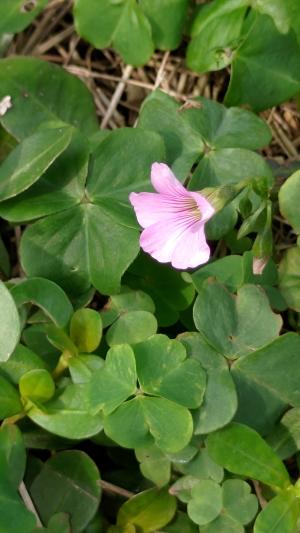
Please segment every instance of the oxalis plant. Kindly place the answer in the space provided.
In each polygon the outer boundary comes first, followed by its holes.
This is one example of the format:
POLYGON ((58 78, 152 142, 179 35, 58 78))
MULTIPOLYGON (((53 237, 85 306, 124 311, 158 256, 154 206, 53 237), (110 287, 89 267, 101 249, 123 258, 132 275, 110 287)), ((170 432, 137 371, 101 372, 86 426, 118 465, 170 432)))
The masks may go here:
MULTIPOLYGON (((300 521, 299 451, 300 447, 300 349, 299 326, 300 298, 300 171, 286 172, 286 180, 280 180, 262 153, 271 141, 271 131, 264 119, 245 108, 224 105, 200 96, 184 103, 157 89, 143 101, 136 127, 100 131, 92 97, 85 85, 62 68, 32 57, 11 57, 0 60, 0 213, 3 232, 0 247, 0 531, 18 533, 105 533, 297 533, 300 521), (273 223, 277 219, 289 229, 292 244, 280 248, 273 223), (8 234, 18 227, 17 258, 7 252, 8 234)), ((280 2, 213 1, 199 10, 177 0, 166 36, 158 23, 163 13, 158 2, 104 1, 105 17, 114 17, 98 47, 112 43, 124 56, 131 53, 126 17, 134 18, 150 36, 149 55, 155 46, 165 49, 178 47, 186 13, 195 17, 195 40, 205 17, 204 42, 211 35, 238 39, 255 17, 276 29, 282 42, 293 41, 298 11, 291 17, 292 0, 284 4, 280 2), (207 30, 228 19, 228 33, 207 30)), ((6 21, 0 28, 5 35, 23 30, 48 2, 17 2, 6 3, 6 21)), ((97 3, 77 0, 74 7, 75 24, 86 39, 85 29, 97 3)), ((196 44, 192 39, 187 54, 192 59, 196 44)), ((264 96, 267 108, 276 101, 264 96)), ((138 40, 132 51, 141 54, 138 40)), ((248 46, 246 39, 238 42, 242 49, 248 46)), ((280 98, 291 96, 290 88, 280 98)))

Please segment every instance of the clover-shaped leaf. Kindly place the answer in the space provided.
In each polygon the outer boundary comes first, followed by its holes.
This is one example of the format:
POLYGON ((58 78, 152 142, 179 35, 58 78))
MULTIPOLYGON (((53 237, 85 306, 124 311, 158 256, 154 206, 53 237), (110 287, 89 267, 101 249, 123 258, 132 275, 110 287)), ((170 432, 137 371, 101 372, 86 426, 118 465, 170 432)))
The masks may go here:
POLYGON ((157 321, 153 314, 155 309, 154 303, 150 296, 142 291, 135 291, 123 286, 120 294, 110 297, 101 314, 104 321, 104 327, 110 326, 106 334, 106 340, 109 346, 126 343, 133 344, 144 340, 156 333, 157 327, 157 321))
POLYGON ((234 415, 237 409, 237 395, 234 383, 227 364, 223 357, 197 332, 181 334, 178 338, 185 347, 189 356, 194 358, 200 362, 201 366, 205 369, 207 376, 206 388, 202 405, 193 413, 194 423, 194 430, 196 434, 205 434, 214 431, 230 422, 234 415))
POLYGON ((268 144, 270 137, 270 130, 264 122, 251 112, 238 108, 228 108, 214 101, 202 97, 196 99, 186 106, 181 106, 172 98, 160 91, 155 91, 145 100, 140 113, 139 126, 159 133, 163 138, 166 144, 167 158, 177 176, 183 180, 196 162, 198 165, 191 181, 191 185, 194 190, 204 187, 236 182, 248 177, 260 177, 265 175, 272 181, 271 172, 261 157, 250 151, 268 144), (160 120, 156 120, 159 114, 160 120))
POLYGON ((202 480, 191 489, 191 499, 188 503, 188 514, 194 522, 201 526, 205 525, 214 520, 220 513, 222 509, 222 489, 219 484, 211 480, 202 480))
MULTIPOLYGON (((156 133, 138 129, 123 128, 110 133, 100 144, 93 154, 89 167, 90 172, 87 178, 85 191, 78 187, 76 191, 76 201, 69 208, 57 206, 56 212, 39 220, 25 230, 21 243, 22 264, 28 275, 37 275, 57 281, 65 290, 77 296, 87 291, 92 285, 104 294, 113 294, 119 292, 120 278, 139 252, 139 231, 128 201, 128 195, 133 190, 144 190, 150 188, 149 171, 152 161, 164 159, 164 145, 162 140, 156 133)), ((77 145, 77 153, 82 149, 77 145)))
POLYGON ((137 458, 140 463, 140 469, 143 475, 148 479, 149 479, 158 486, 162 486, 166 485, 169 481, 171 474, 171 462, 161 450, 153 443, 149 443, 149 445, 136 449, 135 452, 137 458))
POLYGON ((136 383, 137 379, 135 358, 132 348, 125 344, 112 347, 108 352, 106 357, 105 364, 98 370, 94 374, 89 385, 89 396, 92 408, 95 411, 103 409, 105 416, 113 411, 130 396, 136 392, 136 383))
POLYGON ((151 27, 139 4, 131 0, 127 0, 119 2, 112 2, 109 0, 103 0, 100 4, 94 0, 76 0, 74 11, 75 20, 78 33, 98 48, 108 47, 111 43, 122 56, 125 62, 137 66, 139 66, 147 62, 153 52, 154 48, 151 36, 151 27), (130 39, 126 38, 130 32, 130 39))
POLYGON ((174 453, 185 447, 191 439, 193 428, 192 416, 187 409, 175 403, 164 398, 158 398, 138 395, 137 397, 124 403, 112 413, 104 419, 104 428, 107 435, 122 446, 129 448, 138 448, 149 444, 154 439, 158 447, 165 452, 174 453))
POLYGON ((245 481, 238 479, 228 479, 222 484, 223 494, 223 507, 226 514, 241 524, 245 525, 252 521, 258 510, 258 502, 256 496, 251 493, 251 487, 245 481))
POLYGON ((282 318, 272 312, 268 299, 263 290, 256 286, 246 285, 239 290, 236 297, 231 294, 221 285, 214 283, 209 283, 199 291, 199 295, 194 306, 194 318, 196 327, 211 346, 226 357, 235 359, 263 346, 277 337, 282 325, 282 318))
POLYGON ((164 397, 189 408, 197 408, 202 402, 206 380, 206 376, 204 371, 199 362, 193 359, 186 359, 186 353, 182 344, 163 335, 156 335, 142 343, 137 344, 134 348, 136 360, 138 378, 142 389, 145 393, 164 397))

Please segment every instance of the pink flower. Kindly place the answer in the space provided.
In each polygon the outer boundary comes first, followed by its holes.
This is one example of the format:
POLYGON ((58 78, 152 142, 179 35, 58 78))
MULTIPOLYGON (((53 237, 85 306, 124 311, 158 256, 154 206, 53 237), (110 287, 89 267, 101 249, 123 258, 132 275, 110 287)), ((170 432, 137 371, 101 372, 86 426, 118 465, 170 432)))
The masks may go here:
POLYGON ((200 193, 189 191, 178 181, 168 166, 163 163, 153 163, 151 171, 151 181, 156 193, 146 192, 129 194, 129 199, 134 208, 138 222, 144 229, 140 238, 140 244, 142 249, 158 261, 164 263, 171 262, 174 268, 181 269, 194 268, 208 261, 210 256, 210 249, 206 241, 204 230, 205 223, 214 215, 215 209, 200 193))

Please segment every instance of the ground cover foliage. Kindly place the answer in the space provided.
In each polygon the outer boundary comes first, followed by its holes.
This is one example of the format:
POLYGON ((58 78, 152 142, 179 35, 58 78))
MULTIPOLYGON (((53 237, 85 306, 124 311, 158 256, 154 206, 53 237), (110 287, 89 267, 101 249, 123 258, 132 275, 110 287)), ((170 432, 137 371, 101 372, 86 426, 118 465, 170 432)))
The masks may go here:
POLYGON ((31 0, 2 0, 0 4, 0 274, 0 530, 4 532, 167 533, 294 533, 300 530, 299 452, 300 448, 300 348, 299 325, 300 299, 300 160, 299 156, 300 32, 300 6, 297 0, 213 0, 209 2, 181 0, 31 0), (189 191, 200 191, 212 202, 217 212, 204 226, 212 257, 207 263, 184 272, 158 262, 140 249, 140 228, 128 195, 153 190, 149 176, 153 162, 165 162, 189 191))

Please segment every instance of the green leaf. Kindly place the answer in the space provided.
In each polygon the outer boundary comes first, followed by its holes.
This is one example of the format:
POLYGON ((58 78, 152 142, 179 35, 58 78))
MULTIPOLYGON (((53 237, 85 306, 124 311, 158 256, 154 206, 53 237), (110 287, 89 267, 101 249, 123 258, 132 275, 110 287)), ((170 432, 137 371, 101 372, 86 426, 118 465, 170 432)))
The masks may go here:
POLYGON ((282 460, 287 459, 295 454, 300 448, 300 408, 293 408, 286 412, 270 434, 268 435, 266 440, 282 460))
POLYGON ((237 474, 255 479, 269 485, 284 489, 290 484, 288 472, 279 458, 260 436, 260 435, 250 428, 240 424, 233 423, 213 434, 209 435, 206 441, 210 455, 215 461, 231 472, 237 474))
POLYGON ((217 187, 228 184, 237 183, 244 179, 257 178, 265 177, 271 186, 273 180, 272 173, 266 161, 258 154, 242 148, 219 148, 221 149, 207 151, 203 158, 200 161, 193 174, 190 184, 190 188, 197 191, 205 187, 217 187))
POLYGON ((164 528, 164 532, 167 533, 198 533, 198 527, 191 521, 190 520, 186 514, 180 511, 178 511, 175 517, 169 525, 164 528))
POLYGON ((7 250, 5 245, 0 235, 0 269, 1 273, 5 275, 7 279, 10 275, 11 268, 10 263, 10 258, 7 250))
POLYGON ((91 380, 93 373, 103 366, 104 362, 102 358, 96 355, 88 355, 82 354, 71 358, 68 366, 72 379, 73 383, 87 383, 91 380))
POLYGON ((257 517, 254 526, 254 533, 293 533, 296 529, 297 521, 299 517, 300 507, 299 502, 293 490, 287 490, 283 491, 270 501, 257 517))
POLYGON ((211 70, 219 70, 231 64, 236 49, 240 41, 243 22, 246 11, 246 6, 248 2, 244 0, 236 1, 223 2, 219 0, 204 6, 200 9, 193 22, 191 33, 192 40, 189 44, 187 52, 187 64, 189 68, 198 72, 205 72, 211 70))
POLYGON ((268 343, 278 336, 282 323, 281 317, 272 312, 267 296, 260 288, 253 285, 245 285, 239 289, 236 298, 232 295, 221 285, 210 283, 200 290, 194 306, 194 319, 196 327, 208 342, 215 350, 229 358, 234 359, 252 352, 268 343))
POLYGON ((271 141, 271 130, 265 121, 250 111, 236 107, 227 108, 223 105, 213 100, 207 99, 203 97, 198 97, 195 102, 199 106, 181 111, 187 123, 200 133, 205 142, 207 154, 208 155, 210 149, 217 150, 228 148, 238 148, 250 150, 261 148, 266 145, 271 141))
POLYGON ((47 338, 50 343, 61 352, 65 351, 69 353, 70 355, 75 356, 78 352, 77 348, 70 338, 63 329, 51 324, 44 327, 44 331, 47 335, 47 338))
POLYGON ((11 288, 11 293, 18 307, 30 302, 31 303, 41 308, 46 315, 59 327, 63 327, 67 325, 70 319, 73 309, 71 303, 62 289, 57 285, 51 281, 41 278, 31 278, 20 282, 11 288))
POLYGON ((35 369, 27 372, 22 375, 19 382, 19 387, 21 395, 24 399, 29 400, 33 402, 42 402, 50 400, 53 396, 55 392, 55 385, 51 375, 47 370, 43 369, 35 369))
POLYGON ((68 385, 67 387, 58 391, 57 396, 48 402, 46 406, 43 406, 43 410, 37 407, 32 407, 27 414, 29 418, 39 426, 56 435, 67 438, 76 440, 88 438, 100 432, 103 428, 101 415, 90 415, 90 405, 86 396, 86 391, 83 385, 68 385))
POLYGON ((176 498, 168 493, 168 489, 158 489, 154 488, 140 493, 129 500, 122 505, 118 512, 117 519, 117 525, 124 526, 131 524, 139 528, 145 533, 150 533, 162 528, 171 521, 176 511, 176 498))
POLYGON ((92 309, 79 309, 72 316, 70 324, 70 338, 78 348, 79 352, 90 353, 96 350, 100 343, 102 335, 102 322, 100 314, 96 311, 92 309))
POLYGON ((177 469, 188 477, 192 476, 198 480, 209 479, 218 483, 222 482, 224 476, 224 472, 222 467, 221 467, 212 460, 208 452, 207 448, 201 448, 197 454, 191 460, 186 463, 177 463, 173 460, 172 462, 175 462, 176 468, 177 469))
POLYGON ((192 435, 192 417, 187 409, 164 398, 160 398, 137 396, 135 399, 125 402, 111 414, 104 419, 104 428, 107 435, 123 447, 132 448, 138 448, 149 444, 149 432, 153 437, 158 447, 163 451, 169 453, 174 453, 184 448, 188 443, 192 435))
POLYGON ((282 2, 282 0, 252 0, 251 2, 254 9, 263 14, 267 14, 272 18, 277 29, 280 33, 287 33, 290 28, 292 22, 291 11, 291 6, 294 2, 294 0, 289 0, 286 2, 282 2))
POLYGON ((87 525, 97 510, 100 500, 101 494, 100 477, 98 469, 96 465, 85 453, 75 450, 70 451, 63 451, 50 458, 43 466, 31 485, 30 492, 38 512, 44 522, 47 523, 54 513, 64 512, 69 514, 72 532, 77 533, 81 532, 87 525))
POLYGON ((180 501, 184 503, 188 503, 191 499, 191 492, 193 488, 199 484, 199 478, 195 477, 192 475, 189 475, 178 478, 177 481, 170 487, 169 492, 177 497, 180 501))
POLYGON ((144 12, 151 24, 153 40, 156 48, 164 50, 174 49, 178 47, 180 43, 185 20, 187 15, 188 1, 186 0, 141 0, 140 5, 143 12, 144 12), (168 24, 166 24, 166 20, 168 20, 168 24))
POLYGON ((25 0, 2 0, 0 8, 0 34, 16 33, 20 32, 28 26, 40 12, 41 12, 48 2, 48 0, 37 0, 33 3, 25 0))
POLYGON ((245 150, 246 149, 255 149, 266 145, 270 140, 270 131, 266 123, 248 111, 236 108, 226 109, 223 105, 202 97, 197 98, 188 106, 181 106, 172 98, 158 90, 148 97, 143 104, 140 113, 138 126, 155 131, 162 136, 166 144, 167 160, 172 166, 173 171, 179 179, 184 180, 192 167, 203 156, 200 162, 198 173, 207 160, 213 159, 211 165, 217 166, 219 161, 222 169, 215 181, 218 185, 222 175, 222 183, 239 181, 243 178, 266 173, 270 176, 270 172, 262 158, 245 150), (234 175, 230 174, 233 163, 237 167, 234 171, 234 175), (223 167, 225 163, 227 167, 225 177, 223 167), (156 121, 159 115, 160 120, 156 121))
MULTIPOLYGON (((58 531, 61 533, 71 533, 71 528, 69 519, 69 515, 66 513, 57 513, 51 517, 48 523, 47 532, 50 533, 57 533, 58 531)), ((36 533, 40 533, 37 530, 36 533)))
POLYGON ((16 425, 9 425, 5 426, 2 426, 0 432, 0 464, 2 481, 4 478, 14 488, 17 490, 24 476, 26 464, 26 452, 21 432, 16 425))
POLYGON ((228 90, 225 99, 225 103, 230 106, 235 105, 247 104, 257 111, 272 107, 290 98, 300 90, 300 64, 299 47, 295 33, 291 31, 284 35, 278 32, 270 16, 255 14, 252 19, 252 26, 244 41, 235 53, 232 65, 232 74, 228 90), (259 79, 259 92, 256 88, 259 79))
POLYGON ((209 480, 203 480, 193 487, 191 491, 191 499, 188 503, 187 510, 191 519, 200 526, 205 525, 214 520, 220 513, 222 509, 222 488, 216 482, 209 480))
POLYGON ((99 370, 95 371, 89 385, 89 400, 94 411, 102 409, 105 415, 112 412, 123 402, 130 396, 134 394, 136 390, 136 383, 137 379, 135 358, 132 348, 127 344, 123 344, 111 348, 108 352, 103 366, 99 370))
POLYGON ((198 361, 191 359, 186 359, 186 353, 182 344, 163 335, 155 335, 149 339, 135 346, 134 350, 136 361, 138 379, 142 390, 147 394, 164 397, 189 408, 197 408, 202 402, 205 388, 206 376, 204 371, 198 361))
POLYGON ((0 418, 1 420, 12 416, 18 414, 23 411, 23 406, 21 402, 17 391, 13 385, 3 377, 0 374, 0 418))
POLYGON ((127 0, 120 2, 112 2, 109 0, 102 0, 101 5, 95 0, 76 0, 74 10, 74 14, 77 31, 80 35, 97 48, 103 48, 108 47, 111 43, 121 55, 124 61, 135 66, 140 66, 148 61, 154 50, 151 35, 151 27, 140 6, 136 4, 135 0, 127 0), (130 39, 127 38, 130 32, 130 39))
POLYGON ((256 496, 251 493, 251 487, 246 482, 239 479, 228 479, 222 484, 223 494, 223 509, 232 519, 244 525, 250 523, 256 515, 258 508, 258 502, 256 496))
POLYGON ((38 127, 46 122, 65 122, 79 128, 85 134, 93 133, 97 128, 97 119, 92 98, 85 86, 78 78, 69 74, 60 67, 35 58, 23 57, 15 57, 1 60, 0 77, 0 98, 10 94, 12 101, 12 108, 1 118, 1 122, 5 129, 18 139, 24 139, 33 134, 38 127))
POLYGON ((137 223, 128 201, 129 191, 149 188, 149 174, 151 163, 155 160, 161 160, 164 151, 163 142, 155 133, 125 128, 110 134, 100 145, 91 165, 92 171, 88 180, 87 195, 79 206, 48 217, 37 222, 24 232, 21 243, 22 262, 26 271, 57 281, 67 290, 74 294, 86 292, 92 283, 102 293, 111 294, 119 290, 120 278, 139 251, 137 223), (133 182, 132 175, 136 177, 133 182), (114 153, 118 153, 117 159, 114 153))
POLYGON ((155 304, 155 314, 160 326, 168 326, 177 322, 181 311, 187 308, 193 302, 195 291, 193 285, 184 281, 180 273, 166 265, 161 264, 153 260, 148 256, 140 254, 131 266, 129 270, 125 275, 125 279, 127 284, 136 289, 142 289, 150 295, 155 304))
POLYGON ((281 187, 278 194, 280 211, 284 217, 295 230, 298 233, 300 233, 300 213, 299 209, 300 195, 299 191, 300 189, 300 171, 297 171, 290 176, 284 183, 281 187))
POLYGON ((288 249, 283 256, 279 265, 279 287, 282 294, 289 307, 296 311, 300 312, 300 279, 299 270, 300 250, 300 246, 295 246, 288 249))
POLYGON ((121 315, 110 327, 106 335, 106 340, 109 346, 112 346, 125 343, 134 344, 141 342, 145 340, 156 333, 157 329, 157 321, 153 314, 142 310, 138 310, 136 311, 131 311, 121 315))
POLYGON ((194 430, 196 434, 207 434, 225 425, 231 421, 237 409, 237 396, 234 384, 227 365, 223 357, 219 354, 197 333, 186 333, 179 336, 179 339, 185 347, 189 356, 195 358, 200 361, 201 365, 205 370, 207 374, 207 383, 203 403, 199 409, 194 412, 194 430))
POLYGON ((36 525, 36 518, 25 506, 21 500, 16 490, 12 488, 1 480, 0 485, 0 506, 1 510, 0 519, 0 529, 4 532, 12 531, 15 533, 32 533, 36 525))
POLYGON ((101 311, 101 315, 103 323, 103 327, 109 326, 118 319, 118 318, 131 311, 147 311, 154 314, 155 310, 155 306, 151 297, 144 292, 139 290, 135 291, 125 286, 122 286, 120 294, 111 296, 101 311))
POLYGON ((227 533, 244 533, 244 527, 226 514, 223 514, 206 526, 201 529, 201 533, 220 533, 218 532, 227 533))
POLYGON ((71 142, 65 150, 54 162, 39 180, 31 187, 17 197, 0 203, 0 213, 2 217, 12 222, 27 221, 31 221, 42 216, 51 215, 79 204, 84 195, 84 186, 88 170, 89 148, 88 143, 84 136, 78 131, 73 128, 73 134, 71 142))
POLYGON ((279 337, 263 348, 247 355, 234 363, 232 368, 239 373, 268 391, 274 394, 279 399, 286 403, 296 407, 300 407, 300 396, 298 384, 300 379, 299 358, 300 339, 297 334, 290 332, 279 337))
POLYGON ((148 444, 150 445, 136 449, 135 452, 137 458, 140 463, 140 469, 144 477, 151 480, 153 483, 159 487, 166 485, 169 482, 171 474, 171 463, 170 461, 155 444, 148 444))
POLYGON ((24 191, 34 184, 55 160, 67 147, 71 140, 73 130, 69 127, 44 129, 38 131, 21 142, 9 155, 2 164, 0 168, 0 201, 6 200, 15 196, 24 191))
POLYGON ((14 300, 5 285, 0 280, 0 361, 2 362, 7 361, 14 350, 19 341, 20 333, 20 321, 17 309, 14 300))

